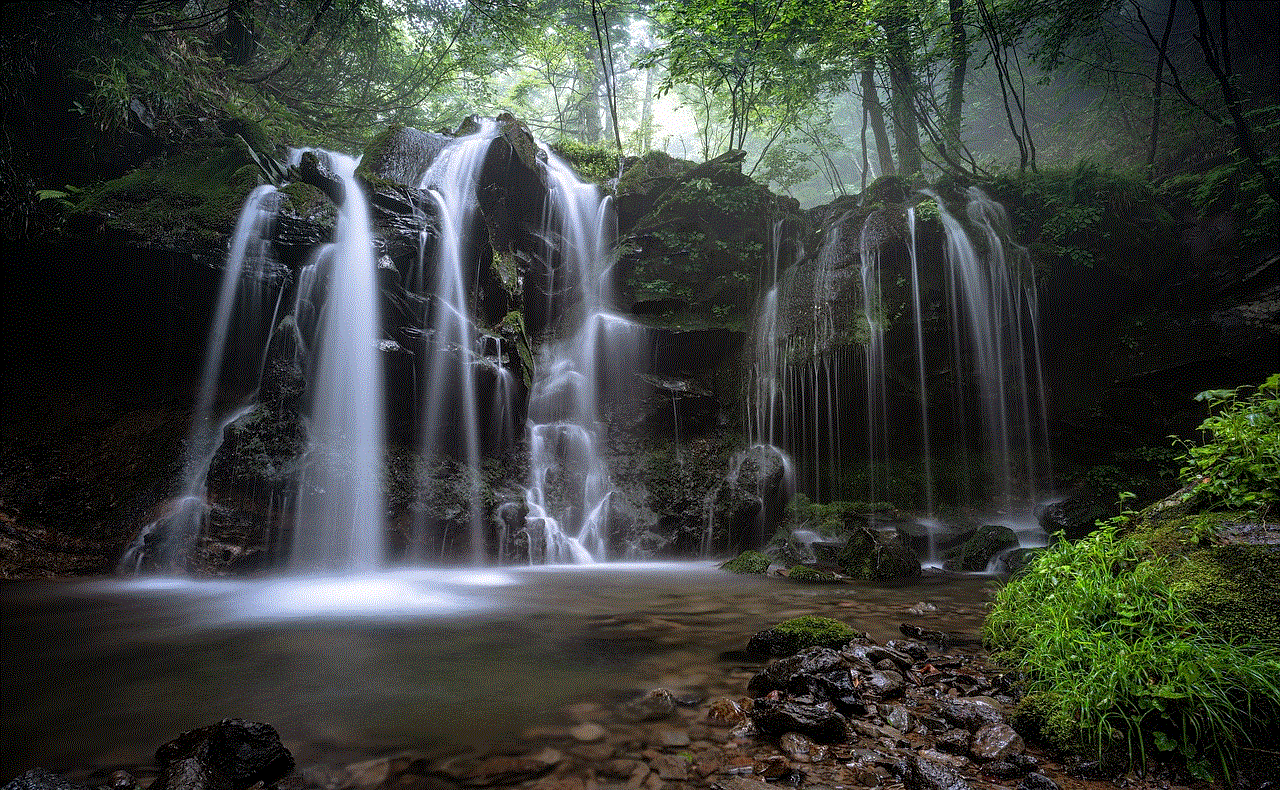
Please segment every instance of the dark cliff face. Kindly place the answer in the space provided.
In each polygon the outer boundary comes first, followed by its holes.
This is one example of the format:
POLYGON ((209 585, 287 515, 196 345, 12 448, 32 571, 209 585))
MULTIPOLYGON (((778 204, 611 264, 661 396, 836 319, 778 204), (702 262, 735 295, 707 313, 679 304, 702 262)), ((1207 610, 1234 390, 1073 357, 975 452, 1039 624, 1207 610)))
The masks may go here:
MULTIPOLYGON (((186 146, 50 215, 14 251, 6 285, 5 346, 16 351, 6 370, 0 493, 0 574, 29 575, 107 572, 132 533, 164 507, 176 480, 230 221, 244 193, 269 175, 239 141, 186 146)), ((867 228, 880 251, 886 311, 907 310, 901 203, 870 200, 804 213, 745 178, 732 160, 696 166, 652 155, 633 162, 618 187, 624 252, 615 272, 622 310, 649 327, 647 376, 624 384, 634 395, 608 411, 608 451, 618 475, 614 534, 648 556, 690 556, 701 549, 710 512, 715 550, 757 545, 769 536, 754 515, 774 494, 755 493, 737 504, 725 477, 746 433, 741 422, 751 317, 777 266, 792 330, 803 336, 815 304, 825 300, 842 328, 827 340, 856 351, 866 337, 856 318, 859 246, 867 228), (836 230, 854 240, 829 266, 816 252, 836 230)), ((1041 331, 1053 440, 1068 485, 1119 452, 1164 445, 1167 434, 1189 430, 1203 413, 1190 397, 1202 389, 1259 381, 1274 364, 1278 304, 1277 259, 1257 244, 1232 246, 1230 223, 1216 222, 1214 235, 1196 225, 1165 234, 1159 256, 1146 249, 1143 265, 1109 260, 1126 246, 1100 247, 1090 266, 1055 257, 1034 244, 1041 295, 1041 331)), ((421 429, 413 415, 415 367, 427 340, 413 327, 425 305, 405 277, 422 231, 432 233, 432 203, 415 185, 398 182, 408 166, 395 146, 439 150, 402 131, 379 142, 391 168, 365 167, 382 267, 383 318, 394 452, 390 470, 393 533, 406 537, 415 508, 428 507, 445 534, 465 532, 467 485, 442 485, 425 504, 415 494, 421 475, 462 480, 454 458, 422 458, 412 450, 421 429)), ((512 118, 490 148, 479 193, 484 227, 478 228, 474 304, 479 324, 496 339, 485 348, 527 383, 536 344, 550 329, 541 224, 546 188, 533 138, 512 118)), ((262 494, 289 482, 277 477, 306 442, 294 398, 278 398, 232 434, 226 457, 213 476, 227 541, 261 541, 262 494)), ((331 238, 335 212, 318 169, 285 186, 275 233, 284 287, 315 246, 331 238)), ((525 471, 520 445, 486 446, 485 506, 496 531, 518 531, 525 471)), ((925 297, 940 292, 941 229, 924 216, 918 224, 925 297)), ((914 341, 899 322, 885 340, 890 363, 914 341)), ((481 399, 492 399, 495 365, 482 365, 481 399)), ((230 405, 247 393, 226 388, 219 401, 230 405)), ((948 343, 937 327, 925 329, 926 342, 948 343)), ((905 386, 897 409, 916 408, 905 386)), ((466 556, 465 539, 456 537, 451 551, 466 556)), ((1164 225, 1134 222, 1158 237, 1164 225)), ((1021 233, 1045 233, 1031 221, 1021 233)))

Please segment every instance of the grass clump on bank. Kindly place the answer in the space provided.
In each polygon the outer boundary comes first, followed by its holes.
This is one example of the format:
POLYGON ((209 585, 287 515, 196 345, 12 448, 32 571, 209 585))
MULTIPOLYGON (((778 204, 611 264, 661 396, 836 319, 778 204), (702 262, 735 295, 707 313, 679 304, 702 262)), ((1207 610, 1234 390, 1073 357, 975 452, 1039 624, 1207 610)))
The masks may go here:
POLYGON ((1154 553, 1146 542, 1124 531, 1132 513, 1110 521, 1076 544, 1061 542, 1045 551, 1023 572, 1001 589, 984 627, 984 638, 999 658, 1024 672, 1026 696, 1022 707, 1047 739, 1066 750, 1092 746, 1143 763, 1151 750, 1180 753, 1193 773, 1207 778, 1212 767, 1228 773, 1240 749, 1250 745, 1280 713, 1280 648, 1275 643, 1230 641, 1207 624, 1170 588, 1170 559, 1154 553))

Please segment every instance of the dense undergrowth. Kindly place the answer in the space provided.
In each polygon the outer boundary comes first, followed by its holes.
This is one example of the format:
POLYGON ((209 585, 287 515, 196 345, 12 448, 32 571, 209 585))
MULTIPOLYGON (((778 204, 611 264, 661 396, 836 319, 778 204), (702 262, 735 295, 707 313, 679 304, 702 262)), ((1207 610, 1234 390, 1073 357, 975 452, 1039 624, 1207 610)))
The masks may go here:
POLYGON ((1220 546, 1218 531, 1226 525, 1262 523, 1280 485, 1277 436, 1280 375, 1272 375, 1262 386, 1201 394, 1217 410, 1202 424, 1203 442, 1185 445, 1183 479, 1188 485, 1180 497, 1136 513, 1127 509, 1078 542, 1058 541, 999 591, 983 635, 1000 658, 1023 672, 1026 695, 1019 711, 1047 740, 1064 749, 1094 748, 1142 765, 1153 752, 1177 752, 1195 775, 1208 778, 1213 770, 1230 775, 1243 749, 1257 747, 1280 718, 1280 635, 1272 625, 1275 553, 1266 546, 1220 546), (1252 584, 1246 577, 1256 576, 1258 586, 1232 590, 1225 605, 1254 613, 1241 620, 1215 602, 1200 577, 1235 562, 1230 584, 1252 584), (1219 518, 1187 517, 1191 510, 1237 509, 1219 518), (1241 563, 1241 550, 1256 550, 1241 563))

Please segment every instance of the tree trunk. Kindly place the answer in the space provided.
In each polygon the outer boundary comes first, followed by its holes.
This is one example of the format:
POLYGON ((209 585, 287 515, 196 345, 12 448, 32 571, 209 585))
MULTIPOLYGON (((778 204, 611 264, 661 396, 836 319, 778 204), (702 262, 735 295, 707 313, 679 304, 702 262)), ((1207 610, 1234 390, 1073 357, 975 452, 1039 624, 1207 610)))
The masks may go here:
POLYGON ((219 49, 224 61, 233 66, 244 67, 250 62, 257 44, 257 36, 249 0, 230 0, 226 13, 226 26, 218 40, 219 49))
POLYGON ((963 0, 949 0, 950 22, 950 45, 951 68, 946 99, 946 117, 944 121, 944 133, 947 144, 953 148, 958 148, 962 121, 964 85, 966 74, 969 51, 963 0))
POLYGON ((916 119, 915 108, 917 86, 915 75, 910 64, 912 49, 907 30, 907 23, 904 18, 894 17, 881 20, 880 24, 885 31, 888 45, 887 63, 891 89, 891 112, 901 173, 909 175, 921 172, 921 159, 918 124, 916 119))
MULTIPOLYGON (((1161 117, 1163 84, 1163 69, 1167 53, 1168 43, 1175 16, 1177 0, 1170 0, 1166 23, 1158 49, 1156 69, 1153 85, 1152 99, 1153 107, 1151 129, 1146 163, 1149 170, 1154 168, 1161 117)), ((1139 6, 1139 15, 1141 10, 1139 6)))
POLYGON ((861 84, 864 110, 868 116, 875 140, 880 167, 881 175, 894 175, 896 171, 884 119, 883 109, 880 103, 874 76, 874 63, 868 60, 862 71, 861 84))

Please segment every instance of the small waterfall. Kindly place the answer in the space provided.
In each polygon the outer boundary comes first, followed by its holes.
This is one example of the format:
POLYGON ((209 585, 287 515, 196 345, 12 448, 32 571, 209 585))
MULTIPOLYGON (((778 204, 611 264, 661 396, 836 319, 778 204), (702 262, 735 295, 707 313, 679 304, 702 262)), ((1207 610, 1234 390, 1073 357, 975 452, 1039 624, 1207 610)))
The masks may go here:
MULTIPOLYGON (((243 414, 244 408, 218 418, 213 409, 226 377, 235 377, 237 381, 227 383, 242 391, 256 388, 261 371, 260 353, 265 344, 262 337, 274 322, 261 326, 267 288, 277 271, 269 249, 279 196, 275 187, 266 184, 251 191, 238 217, 218 292, 218 298, 206 345, 201 378, 184 457, 181 490, 164 516, 145 526, 123 555, 117 567, 121 573, 138 573, 148 566, 171 569, 180 568, 205 529, 207 517, 206 477, 227 425, 243 414), (245 379, 251 370, 255 377, 250 381, 245 379)), ((278 312, 278 297, 273 310, 278 312)))
MULTIPOLYGON (((471 282, 467 267, 476 265, 471 252, 479 206, 475 195, 485 154, 497 132, 494 122, 486 119, 476 133, 456 141, 443 150, 423 176, 421 187, 428 190, 438 209, 439 233, 436 249, 436 280, 430 291, 426 292, 432 350, 427 362, 422 419, 422 446, 425 451, 445 451, 450 440, 462 439, 461 453, 470 477, 469 536, 472 564, 482 565, 486 558, 486 541, 480 474, 481 445, 476 383, 476 365, 481 364, 480 339, 468 299, 471 282)), ((426 507, 419 506, 416 516, 414 546, 423 547, 427 541, 426 507)), ((435 481, 426 480, 419 497, 425 502, 435 481)), ((423 267, 420 249, 419 270, 423 267)))
POLYGON ((547 261, 551 269, 548 315, 580 314, 581 319, 573 333, 542 346, 537 357, 529 401, 528 432, 531 477, 525 493, 530 561, 552 563, 601 561, 610 558, 609 513, 614 484, 601 446, 605 436, 601 407, 604 397, 623 396, 633 387, 630 377, 639 372, 639 351, 646 336, 644 328, 613 312, 609 280, 616 251, 616 218, 610 201, 593 185, 580 183, 566 164, 548 151, 546 170, 550 188, 544 233, 548 241, 547 261), (580 296, 579 304, 555 304, 569 293, 580 296))
POLYGON ((752 358, 744 418, 749 441, 777 445, 796 460, 801 489, 816 501, 863 498, 871 502, 904 495, 896 471, 904 461, 919 474, 918 494, 927 546, 926 564, 939 565, 936 542, 943 525, 937 514, 938 506, 962 507, 977 517, 1008 522, 1029 546, 1042 538, 1031 514, 1039 495, 1038 486, 1049 479, 1048 433, 1038 337, 1036 290, 1028 253, 1012 241, 1007 215, 1000 206, 974 187, 966 193, 963 223, 940 205, 945 240, 940 271, 931 280, 919 242, 915 209, 907 207, 901 217, 884 208, 870 213, 854 239, 850 211, 829 224, 818 253, 786 270, 761 301, 751 337, 752 358), (937 459, 944 453, 973 459, 970 481, 939 503, 937 459), (861 491, 840 475, 847 465, 859 468, 867 466, 861 491), (942 377, 930 377, 931 366, 946 365, 949 352, 952 383, 944 396, 942 377), (931 331, 930 303, 940 304, 942 325, 931 331), (950 349, 929 343, 949 336, 950 349), (950 402, 955 408, 950 416, 938 405, 950 402), (861 430, 853 413, 863 409, 861 430), (900 237, 906 256, 895 254, 900 237), (914 404, 903 395, 914 389, 914 404))
POLYGON ((318 330, 309 348, 312 358, 308 377, 310 409, 307 419, 310 432, 307 467, 299 482, 292 562, 302 572, 357 572, 378 569, 384 562, 383 448, 385 444, 382 367, 378 346, 380 334, 378 287, 367 198, 355 176, 356 159, 338 154, 328 154, 328 164, 343 181, 344 193, 333 246, 318 259, 311 276, 324 282, 325 297, 315 321, 318 330))
POLYGON ((1003 208, 974 186, 967 191, 966 218, 978 237, 977 243, 935 194, 925 193, 936 200, 946 236, 945 254, 957 376, 971 371, 975 380, 960 380, 957 388, 963 398, 969 390, 976 396, 982 431, 983 464, 989 497, 994 497, 1001 511, 1011 515, 1028 513, 1039 498, 1038 485, 1049 473, 1048 433, 1037 328, 1038 310, 1034 275, 1028 251, 1011 241, 1009 221, 1003 208), (1025 481, 1026 489, 1017 491, 1017 481, 1025 481))
POLYGON ((859 242, 861 266, 860 270, 863 318, 868 333, 863 347, 866 405, 867 502, 876 502, 878 493, 877 476, 889 458, 887 446, 889 431, 885 354, 884 350, 886 317, 881 288, 880 253, 878 242, 869 231, 872 222, 870 216, 863 226, 859 242))

